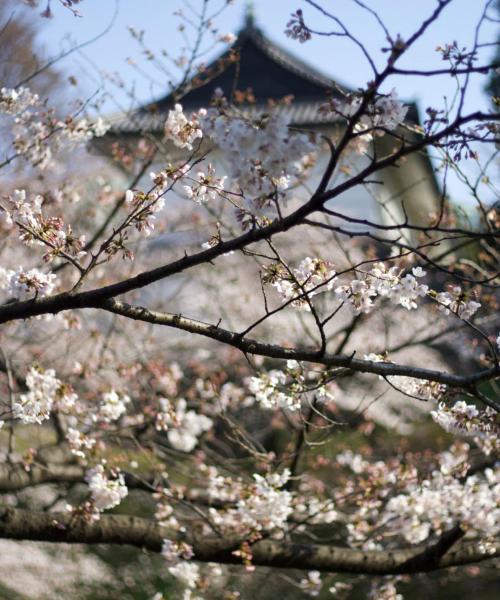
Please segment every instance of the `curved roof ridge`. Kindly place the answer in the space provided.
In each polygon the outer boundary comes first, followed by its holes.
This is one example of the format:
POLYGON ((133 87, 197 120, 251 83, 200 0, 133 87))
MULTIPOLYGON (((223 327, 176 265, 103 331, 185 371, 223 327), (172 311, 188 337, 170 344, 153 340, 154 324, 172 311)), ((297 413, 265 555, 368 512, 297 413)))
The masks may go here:
POLYGON ((262 29, 258 27, 253 19, 245 21, 244 27, 238 33, 237 39, 231 47, 231 49, 236 49, 244 43, 245 39, 249 39, 254 42, 256 46, 270 58, 279 64, 284 68, 299 76, 327 89, 334 89, 337 85, 349 91, 348 87, 341 84, 332 78, 322 73, 311 65, 299 58, 289 51, 272 40, 263 33, 262 29))

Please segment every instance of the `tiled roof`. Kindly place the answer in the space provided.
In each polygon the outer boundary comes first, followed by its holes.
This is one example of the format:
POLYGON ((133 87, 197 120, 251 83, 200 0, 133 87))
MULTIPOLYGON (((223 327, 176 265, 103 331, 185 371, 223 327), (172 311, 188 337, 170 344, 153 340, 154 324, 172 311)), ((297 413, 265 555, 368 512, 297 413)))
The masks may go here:
MULTIPOLYGON (((147 131, 151 133, 158 133, 162 132, 165 124, 165 113, 162 111, 151 113, 145 111, 131 115, 125 116, 118 115, 110 119, 112 127, 112 132, 116 134, 120 133, 129 134, 141 131, 147 131)), ((331 115, 323 114, 318 110, 323 102, 294 102, 290 105, 281 105, 274 108, 272 113, 279 113, 284 114, 287 122, 297 126, 308 126, 332 124, 334 120, 331 115)), ((266 111, 268 105, 262 104, 257 104, 250 106, 243 107, 242 111, 246 116, 251 118, 260 114, 266 111)))
MULTIPOLYGON (((192 83, 181 97, 180 101, 187 112, 199 109, 208 105, 216 88, 221 88, 229 97, 233 89, 244 90, 251 88, 256 99, 256 104, 244 107, 245 112, 250 115, 259 113, 266 109, 266 100, 271 99, 277 100, 289 95, 294 96, 292 105, 283 105, 276 109, 285 112, 287 121, 293 125, 302 126, 327 125, 337 121, 336 116, 321 114, 318 110, 327 98, 327 94, 340 95, 337 83, 268 39, 254 23, 252 19, 247 19, 235 42, 229 50, 207 68, 206 73, 213 72, 216 64, 221 64, 235 52, 239 55, 238 66, 235 62, 227 61, 224 69, 211 78, 207 76, 203 85, 192 83)), ((117 115, 112 119, 112 134, 130 134, 144 132, 156 133, 162 131, 168 110, 172 108, 176 100, 171 93, 139 109, 132 113, 117 115)), ((418 122, 418 116, 415 105, 411 105, 407 120, 418 122)), ((344 91, 350 91, 343 86, 344 91)))

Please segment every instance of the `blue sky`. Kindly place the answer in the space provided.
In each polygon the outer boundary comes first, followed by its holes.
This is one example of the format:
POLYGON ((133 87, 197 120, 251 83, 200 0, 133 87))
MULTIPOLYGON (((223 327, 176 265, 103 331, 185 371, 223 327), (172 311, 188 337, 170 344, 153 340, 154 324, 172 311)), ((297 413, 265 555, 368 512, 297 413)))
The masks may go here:
MULTIPOLYGON (((177 0, 86 0, 79 6, 83 18, 76 18, 53 2, 55 19, 43 21, 39 38, 52 56, 68 46, 68 39, 81 43, 97 35, 112 21, 116 9, 117 14, 109 32, 80 53, 71 55, 60 65, 69 74, 76 76, 81 90, 89 94, 100 87, 99 70, 118 73, 128 86, 135 86, 135 93, 142 101, 161 96, 166 88, 166 77, 145 61, 138 46, 127 31, 129 25, 146 30, 145 38, 149 47, 155 51, 163 48, 174 54, 183 42, 176 28, 179 21, 171 14, 184 4, 177 0), (126 61, 127 57, 133 59, 141 69, 133 69, 126 61), (141 75, 144 70, 149 76, 141 75)), ((253 7, 257 23, 271 38, 333 78, 353 88, 364 86, 372 75, 364 57, 349 41, 333 37, 315 38, 304 44, 288 39, 283 32, 290 13, 303 6, 305 16, 313 24, 332 29, 324 19, 318 19, 314 10, 298 0, 254 0, 253 7)), ((427 35, 417 44, 409 57, 401 64, 407 67, 429 68, 445 66, 435 47, 455 40, 462 46, 469 46, 473 40, 474 26, 484 6, 484 0, 456 0, 446 9, 441 19, 431 27, 427 35)), ((393 35, 400 34, 406 39, 437 4, 437 0, 364 0, 371 7, 377 10, 393 35)), ((373 18, 349 0, 324 0, 322 4, 340 16, 355 35, 361 39, 380 64, 386 56, 379 50, 387 45, 382 32, 373 18)), ((394 78, 388 82, 387 88, 396 87, 401 97, 417 101, 422 109, 430 105, 441 107, 444 95, 452 97, 455 87, 451 77, 440 77, 432 80, 420 78, 394 78)), ((241 25, 247 2, 236 0, 223 13, 216 23, 221 33, 236 32, 241 25)), ((487 100, 482 91, 482 79, 476 76, 471 85, 469 108, 488 108, 487 100)), ((496 28, 490 24, 485 30, 484 39, 495 40, 496 28)), ((214 7, 222 5, 223 1, 211 0, 214 7)), ((192 0, 193 5, 200 5, 199 0, 192 0)), ((490 52, 485 51, 484 56, 485 61, 490 52)))
MULTIPOLYGON (((181 35, 177 30, 180 21, 172 14, 181 7, 190 12, 181 0, 84 0, 79 6, 82 17, 76 18, 56 1, 52 0, 55 17, 49 20, 41 18, 39 38, 49 56, 55 56, 72 44, 87 42, 109 27, 109 31, 99 39, 57 64, 68 76, 73 75, 78 83, 76 88, 68 85, 68 93, 63 93, 64 98, 96 98, 103 89, 102 73, 115 74, 125 84, 123 89, 106 84, 116 101, 109 101, 101 107, 104 114, 120 109, 134 107, 124 89, 131 89, 140 103, 163 96, 168 90, 167 77, 146 60, 136 41, 129 34, 128 25, 144 31, 147 46, 157 54, 163 49, 175 57, 183 43, 181 35), (129 65, 130 59, 136 66, 129 65)), ((285 37, 284 30, 291 13, 302 7, 308 24, 329 31, 333 26, 301 0, 254 0, 252 4, 257 24, 270 38, 332 78, 354 89, 365 86, 372 76, 370 68, 362 54, 351 42, 332 36, 316 37, 303 44, 285 37)), ((460 47, 470 47, 474 37, 474 29, 487 0, 454 0, 398 66, 407 68, 430 69, 446 67, 435 47, 456 41, 460 47)), ((378 13, 394 38, 399 34, 406 40, 434 10, 439 0, 362 0, 378 13)), ((382 65, 387 55, 380 50, 388 44, 383 32, 373 17, 356 6, 355 0, 317 0, 340 17, 353 34, 362 41, 378 65, 382 65)), ((456 83, 449 75, 435 78, 401 77, 388 80, 384 92, 395 86, 401 99, 417 102, 422 115, 426 107, 443 108, 456 92, 456 83)), ((247 0, 234 0, 233 4, 225 9, 215 23, 221 33, 236 33, 243 23, 247 0)), ((490 110, 490 105, 484 91, 485 77, 472 76, 465 110, 490 110)), ((482 42, 495 42, 499 27, 490 22, 482 31, 482 42)), ((448 188, 450 194, 465 207, 468 203, 456 181, 450 180, 448 188)), ((492 57, 492 47, 483 50, 478 62, 483 65, 492 57)), ((207 62, 223 51, 224 45, 205 56, 207 62)), ((209 0, 215 9, 224 4, 226 0, 209 0)), ((18 9, 32 14, 32 10, 19 3, 18 9)), ((200 6, 202 0, 189 0, 193 6, 200 6)))

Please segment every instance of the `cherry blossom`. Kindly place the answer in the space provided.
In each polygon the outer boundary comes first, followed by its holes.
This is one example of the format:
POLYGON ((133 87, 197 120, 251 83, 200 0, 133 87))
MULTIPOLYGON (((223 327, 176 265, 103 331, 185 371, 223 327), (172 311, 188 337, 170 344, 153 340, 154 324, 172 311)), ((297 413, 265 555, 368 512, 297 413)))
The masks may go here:
POLYGON ((168 440, 172 447, 183 452, 190 452, 198 443, 198 439, 204 432, 209 431, 212 427, 213 421, 204 415, 196 413, 194 410, 187 410, 187 403, 185 399, 181 399, 176 403, 175 416, 167 433, 168 440))
MULTIPOLYGON (((175 145, 180 148, 184 148, 190 151, 193 149, 193 143, 198 139, 203 138, 203 133, 196 119, 190 121, 185 115, 181 104, 176 104, 174 110, 169 111, 168 117, 165 126, 165 134, 168 139, 172 140, 175 145)), ((203 117, 203 113, 198 116, 203 117)))
POLYGON ((44 370, 39 367, 31 367, 26 376, 25 384, 28 389, 27 394, 20 394, 18 400, 14 402, 12 408, 14 417, 19 419, 24 423, 41 423, 49 417, 54 404, 63 410, 67 410, 73 406, 77 397, 69 386, 64 386, 61 382, 55 375, 55 371, 51 369, 44 370))
POLYGON ((90 490, 93 504, 96 510, 99 512, 115 507, 128 495, 128 490, 126 486, 123 474, 119 472, 114 472, 111 479, 106 472, 103 464, 97 464, 96 466, 88 470, 85 478, 90 490))
POLYGON ((204 131, 224 154, 229 166, 229 180, 235 182, 237 191, 244 190, 244 196, 253 208, 269 205, 271 198, 287 189, 293 180, 301 176, 307 163, 304 158, 314 152, 315 147, 307 135, 289 131, 286 120, 283 115, 270 113, 251 120, 242 116, 231 114, 225 107, 225 99, 218 96, 219 108, 210 108, 202 118, 201 123, 204 131))
POLYGON ((127 395, 118 393, 114 390, 110 390, 102 395, 101 403, 99 407, 98 418, 108 423, 119 419, 126 411, 126 405, 130 403, 130 399, 127 395))
POLYGON ((319 571, 311 571, 307 573, 307 578, 303 578, 300 582, 300 586, 303 591, 308 595, 312 597, 316 597, 321 593, 322 583, 321 576, 319 571))
POLYGON ((431 411, 431 415, 435 422, 448 432, 470 437, 487 438, 496 438, 498 435, 498 427, 495 421, 495 411, 489 407, 480 412, 475 405, 468 404, 464 401, 457 401, 452 407, 443 402, 439 403, 437 410, 431 411))
POLYGON ((184 187, 187 197, 199 204, 205 203, 211 200, 215 200, 220 193, 224 191, 224 183, 228 176, 215 177, 215 170, 211 164, 208 164, 206 172, 200 171, 196 174, 197 183, 190 185, 185 185, 184 187))
POLYGON ((189 588, 194 589, 200 577, 200 570, 199 566, 195 563, 185 562, 187 561, 181 561, 175 565, 168 568, 169 573, 178 579, 181 583, 189 588))
POLYGON ((321 291, 330 291, 333 287, 336 273, 332 264, 317 258, 305 257, 296 269, 288 270, 280 265, 273 265, 267 269, 263 281, 272 283, 285 302, 298 298, 291 303, 291 306, 308 311, 310 311, 310 306, 307 300, 311 298, 321 291))
MULTIPOLYGON (((325 41, 353 43, 373 71, 370 82, 352 80, 352 91, 311 72, 303 90, 319 88, 322 97, 292 99, 285 87, 271 98, 239 83, 245 80, 245 40, 253 40, 267 60, 303 79, 303 65, 270 45, 250 19, 237 44, 211 64, 204 63, 212 44, 236 42, 232 34, 221 35, 206 1, 203 11, 176 12, 186 44, 177 56, 146 47, 146 34, 132 26, 132 36, 151 65, 165 73, 172 87, 162 99, 104 121, 104 97, 79 101, 68 111, 24 86, 0 89, 0 108, 5 153, 1 160, 4 188, 0 199, 1 267, 0 425, 4 460, 0 466, 0 536, 12 539, 112 544, 118 541, 139 547, 144 573, 154 551, 165 559, 159 578, 184 600, 240 596, 228 586, 241 575, 259 593, 261 569, 294 565, 280 581, 305 596, 346 598, 363 575, 367 597, 400 600, 399 582, 432 570, 451 568, 445 578, 460 577, 460 566, 475 575, 483 563, 499 553, 498 384, 500 348, 496 254, 499 220, 489 154, 500 133, 493 111, 468 110, 467 82, 493 70, 481 41, 463 50, 453 43, 439 47, 447 65, 435 72, 414 70, 416 81, 437 82, 450 74, 464 100, 426 109, 423 122, 391 86, 396 77, 410 77, 411 51, 449 2, 438 2, 433 13, 403 37, 382 32, 387 46, 373 56, 332 8, 310 1, 306 10, 319 13, 312 30, 299 8, 288 21, 285 35, 302 43, 319 34, 325 41), (467 216, 456 205, 467 196, 479 209, 467 216), (206 83, 206 106, 190 112, 206 83), (214 88, 231 74, 230 94, 214 88), (449 177, 464 189, 456 194, 449 177), (433 168, 440 181, 427 181, 433 168), (120 505, 119 514, 101 514, 120 505)), ((361 1, 355 8, 382 26, 384 21, 361 1)), ((119 74, 109 79, 126 91, 119 74)), ((153 597, 152 578, 143 592, 153 597)))
POLYGON ((22 300, 35 296, 45 296, 52 293, 56 285, 57 276, 52 273, 45 273, 36 268, 26 270, 20 265, 16 270, 0 268, 0 287, 5 290, 12 297, 22 300))
POLYGON ((462 290, 461 286, 452 286, 449 291, 437 294, 436 299, 440 306, 438 307, 446 314, 452 312, 462 319, 468 319, 474 315, 481 306, 479 302, 469 299, 468 294, 462 290))
POLYGON ((273 370, 256 377, 251 377, 248 381, 248 387, 251 393, 255 396, 255 400, 264 408, 271 409, 278 407, 287 408, 288 410, 295 411, 299 409, 301 403, 300 398, 295 395, 285 388, 287 377, 283 371, 273 370))
POLYGON ((82 459, 85 459, 87 451, 91 450, 96 445, 96 439, 88 436, 84 434, 80 431, 72 427, 68 427, 68 430, 66 435, 66 439, 70 447, 72 453, 76 456, 82 459))
POLYGON ((16 89, 4 87, 0 89, 0 112, 9 115, 14 115, 22 113, 30 107, 38 105, 40 99, 38 95, 31 92, 28 88, 20 87, 16 89))
POLYGON ((237 507, 220 510, 213 508, 209 510, 210 518, 215 525, 225 531, 247 535, 251 532, 270 531, 279 531, 285 529, 287 521, 293 510, 292 501, 292 495, 289 491, 281 489, 288 481, 290 477, 290 472, 287 468, 280 474, 274 473, 263 476, 259 474, 253 474, 254 484, 249 484, 220 477, 216 471, 211 470, 211 491, 219 497, 221 491, 226 490, 227 498, 233 497, 238 498, 237 507))

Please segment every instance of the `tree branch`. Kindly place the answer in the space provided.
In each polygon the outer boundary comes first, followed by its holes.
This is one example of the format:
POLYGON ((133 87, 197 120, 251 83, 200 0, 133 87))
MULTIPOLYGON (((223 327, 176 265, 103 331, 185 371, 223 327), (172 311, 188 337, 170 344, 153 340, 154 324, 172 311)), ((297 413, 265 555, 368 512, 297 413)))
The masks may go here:
POLYGON ((248 354, 253 354, 287 360, 291 359, 316 363, 331 367, 344 367, 353 371, 377 374, 385 377, 399 375, 440 383, 453 387, 465 387, 488 380, 500 375, 500 371, 497 366, 468 375, 457 375, 423 368, 392 363, 374 362, 358 359, 350 355, 320 353, 314 350, 288 348, 277 345, 260 342, 256 340, 242 337, 238 333, 178 315, 153 311, 146 308, 112 300, 101 303, 101 308, 132 319, 176 328, 185 331, 201 335, 232 346, 248 354))
MULTIPOLYGON (((478 543, 463 544, 441 555, 428 551, 433 546, 387 551, 366 551, 323 545, 274 541, 269 539, 259 541, 251 546, 253 564, 270 567, 312 569, 329 572, 381 575, 425 572, 488 560, 500 554, 500 544, 496 544, 492 553, 485 553, 478 543)), ((69 514, 50 514, 9 508, 0 509, 0 538, 65 543, 130 545, 160 553, 164 538, 180 540, 179 533, 160 526, 154 521, 131 516, 117 515, 102 515, 98 521, 90 523, 69 514)), ((193 546, 195 560, 203 562, 215 562, 223 564, 241 564, 241 560, 233 552, 239 548, 241 541, 207 537, 191 531, 182 538, 193 546)))

